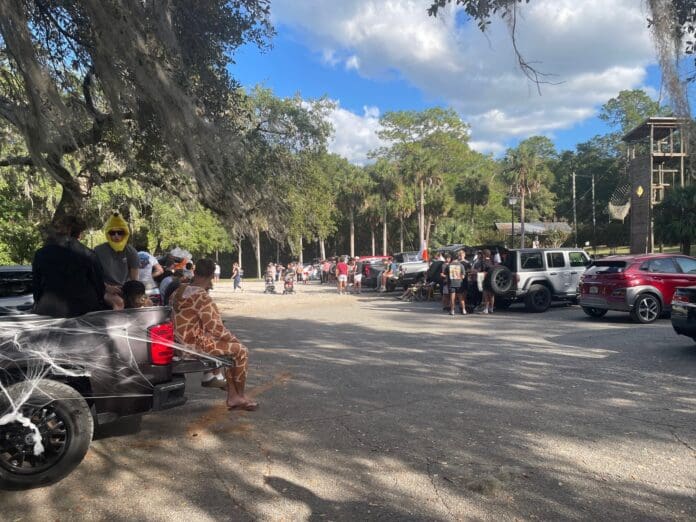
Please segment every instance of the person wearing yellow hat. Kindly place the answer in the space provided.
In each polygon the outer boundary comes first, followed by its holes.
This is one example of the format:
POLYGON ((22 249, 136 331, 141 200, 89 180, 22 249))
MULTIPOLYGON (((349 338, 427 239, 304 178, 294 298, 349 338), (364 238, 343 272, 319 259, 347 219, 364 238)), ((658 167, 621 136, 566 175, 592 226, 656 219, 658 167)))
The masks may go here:
POLYGON ((114 212, 107 221, 104 228, 106 242, 97 246, 94 250, 101 264, 104 276, 104 281, 107 286, 107 292, 112 287, 120 288, 127 280, 138 280, 139 261, 138 254, 134 247, 128 245, 129 233, 129 225, 118 212, 114 212))

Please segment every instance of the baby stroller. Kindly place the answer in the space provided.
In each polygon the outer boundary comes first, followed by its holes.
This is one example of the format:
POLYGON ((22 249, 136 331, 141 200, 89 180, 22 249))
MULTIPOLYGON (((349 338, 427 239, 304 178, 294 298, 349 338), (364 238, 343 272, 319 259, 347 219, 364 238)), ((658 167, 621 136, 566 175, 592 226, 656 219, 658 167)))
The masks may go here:
POLYGON ((275 282, 274 278, 272 275, 268 274, 265 277, 265 288, 264 293, 269 293, 274 294, 276 293, 275 282))
POLYGON ((284 287, 283 294, 294 294, 295 271, 287 271, 284 277, 284 287))

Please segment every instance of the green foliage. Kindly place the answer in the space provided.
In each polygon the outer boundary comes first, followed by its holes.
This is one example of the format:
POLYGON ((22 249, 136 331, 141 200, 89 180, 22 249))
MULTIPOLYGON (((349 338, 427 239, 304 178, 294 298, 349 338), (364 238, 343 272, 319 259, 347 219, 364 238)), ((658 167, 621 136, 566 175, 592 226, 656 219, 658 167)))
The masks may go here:
POLYGON ((93 247, 106 241, 102 228, 111 210, 117 210, 123 214, 130 224, 133 235, 130 242, 137 248, 146 247, 150 252, 163 253, 177 246, 200 255, 210 254, 219 251, 229 251, 233 248, 230 236, 227 230, 215 215, 195 200, 183 201, 151 187, 145 187, 131 180, 121 180, 96 187, 86 205, 91 230, 83 237, 88 246, 93 247))
POLYGON ((60 188, 51 180, 44 176, 31 174, 25 171, 7 168, 1 168, 0 173, 0 249, 0 264, 23 264, 31 262, 35 250, 39 248, 42 242, 41 233, 44 227, 50 220, 60 195, 60 188))
POLYGON ((484 31, 490 23, 490 19, 498 13, 504 18, 509 15, 511 9, 515 4, 528 3, 530 0, 434 0, 428 10, 429 16, 436 16, 439 10, 445 7, 447 4, 452 3, 463 7, 464 11, 468 17, 476 22, 480 30, 484 31))
POLYGON ((676 188, 668 192, 663 202, 655 208, 654 212, 656 237, 662 242, 669 244, 679 243, 686 254, 690 253, 691 244, 696 240, 696 183, 682 188, 676 188))
POLYGON ((554 217, 555 195, 551 190, 554 182, 554 175, 550 167, 556 156, 555 149, 549 139, 545 137, 535 136, 522 141, 516 148, 508 150, 503 160, 503 179, 508 185, 512 193, 519 195, 525 194, 527 207, 523 209, 525 221, 546 219, 554 217))
POLYGON ((598 117, 623 134, 631 130, 650 117, 665 115, 669 113, 668 109, 660 106, 658 102, 649 97, 646 91, 639 89, 621 91, 617 97, 611 99, 602 106, 598 117))

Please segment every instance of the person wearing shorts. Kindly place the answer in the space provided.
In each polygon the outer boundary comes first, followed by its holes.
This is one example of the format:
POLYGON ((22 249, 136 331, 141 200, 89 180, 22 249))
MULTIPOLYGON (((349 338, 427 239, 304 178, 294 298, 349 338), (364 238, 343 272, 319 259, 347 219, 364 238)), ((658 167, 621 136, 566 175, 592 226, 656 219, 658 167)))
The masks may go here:
POLYGON ((336 265, 336 273, 338 281, 338 291, 339 295, 346 293, 348 274, 348 265, 342 257, 336 265))
POLYGON ((363 276, 363 263, 356 258, 355 259, 354 285, 354 292, 361 294, 361 284, 363 276))
POLYGON ((457 259, 452 261, 449 265, 447 276, 447 283, 450 290, 450 315, 455 315, 455 301, 459 300, 460 312, 463 316, 467 314, 466 307, 467 277, 467 271, 468 265, 463 250, 457 251, 457 259))

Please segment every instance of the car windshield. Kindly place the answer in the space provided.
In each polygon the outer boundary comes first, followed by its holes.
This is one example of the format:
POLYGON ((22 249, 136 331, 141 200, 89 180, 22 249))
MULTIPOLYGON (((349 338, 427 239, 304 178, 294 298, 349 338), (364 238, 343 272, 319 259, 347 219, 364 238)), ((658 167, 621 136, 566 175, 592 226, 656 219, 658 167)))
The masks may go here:
POLYGON ((626 261, 600 260, 594 262, 592 266, 586 272, 588 275, 604 273, 621 273, 627 268, 628 264, 626 261))

